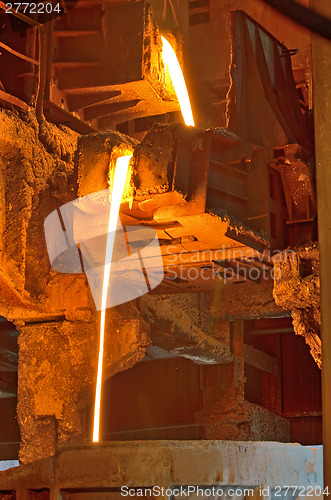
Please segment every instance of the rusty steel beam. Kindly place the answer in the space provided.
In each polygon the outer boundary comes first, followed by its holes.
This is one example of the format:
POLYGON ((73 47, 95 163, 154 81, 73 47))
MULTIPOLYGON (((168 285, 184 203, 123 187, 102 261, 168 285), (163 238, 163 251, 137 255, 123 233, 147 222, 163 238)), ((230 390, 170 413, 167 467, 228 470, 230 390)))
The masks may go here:
POLYGON ((280 12, 304 27, 326 38, 331 40, 331 21, 328 17, 321 14, 317 9, 311 10, 295 0, 264 0, 264 2, 275 8, 280 12))
POLYGON ((0 47, 14 55, 19 58, 31 63, 32 64, 39 66, 39 61, 38 61, 23 54, 13 49, 7 45, 1 42, 0 43, 0 47))
MULTIPOLYGON (((320 258, 321 294, 322 358, 323 365, 322 374, 323 447, 324 461, 324 485, 331 488, 331 428, 330 424, 331 416, 331 310, 330 306, 331 286, 331 263, 330 259, 331 237, 331 227, 330 223, 331 215, 330 201, 331 197, 331 143, 330 139, 331 121, 331 43, 315 35, 312 37, 313 83, 315 114, 315 136, 318 212, 318 219, 320 258)), ((331 5, 329 0, 311 0, 311 6, 331 19, 331 5)))
POLYGON ((271 374, 277 376, 279 375, 279 369, 278 362, 277 358, 266 353, 249 345, 244 344, 244 361, 248 364, 263 371, 271 374))
POLYGON ((0 90, 0 104, 4 107, 11 108, 15 107, 14 108, 25 111, 28 111, 29 107, 25 102, 12 95, 0 90))

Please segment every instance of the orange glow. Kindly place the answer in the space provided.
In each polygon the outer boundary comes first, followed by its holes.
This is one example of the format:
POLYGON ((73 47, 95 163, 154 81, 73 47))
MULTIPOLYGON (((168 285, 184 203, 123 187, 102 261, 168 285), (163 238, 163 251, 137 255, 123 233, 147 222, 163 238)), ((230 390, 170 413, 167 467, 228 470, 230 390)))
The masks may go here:
POLYGON ((187 126, 195 126, 194 120, 193 116, 189 97, 187 89, 182 70, 179 63, 175 52, 170 43, 161 35, 163 49, 162 53, 164 64, 168 67, 172 83, 174 88, 180 105, 181 111, 184 121, 187 126))
POLYGON ((110 272, 114 243, 116 229, 118 220, 120 205, 127 175, 130 160, 133 155, 128 155, 119 157, 116 162, 110 210, 108 228, 104 274, 102 293, 102 301, 100 327, 99 353, 95 400, 93 432, 93 442, 99 442, 100 415, 102 383, 103 361, 105 326, 105 314, 107 302, 107 294, 110 277, 110 272))

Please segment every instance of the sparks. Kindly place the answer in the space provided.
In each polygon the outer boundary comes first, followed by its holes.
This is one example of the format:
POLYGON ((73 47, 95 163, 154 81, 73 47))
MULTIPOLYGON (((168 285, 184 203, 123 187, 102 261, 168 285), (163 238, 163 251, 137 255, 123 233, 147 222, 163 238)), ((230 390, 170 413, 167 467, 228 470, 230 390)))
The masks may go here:
POLYGON ((175 52, 170 43, 162 36, 161 36, 163 48, 162 52, 164 64, 168 67, 172 83, 178 99, 180 105, 181 111, 184 121, 187 126, 195 126, 194 120, 189 97, 185 81, 182 70, 179 63, 175 52))
POLYGON ((121 201, 126 179, 130 160, 133 155, 129 155, 119 157, 116 162, 110 210, 108 226, 104 275, 102 293, 102 301, 100 325, 99 355, 98 360, 98 365, 95 400, 93 434, 93 442, 99 442, 100 415, 102 383, 103 361, 105 326, 105 315, 107 300, 107 294, 110 277, 110 272, 112 256, 120 206, 121 201))

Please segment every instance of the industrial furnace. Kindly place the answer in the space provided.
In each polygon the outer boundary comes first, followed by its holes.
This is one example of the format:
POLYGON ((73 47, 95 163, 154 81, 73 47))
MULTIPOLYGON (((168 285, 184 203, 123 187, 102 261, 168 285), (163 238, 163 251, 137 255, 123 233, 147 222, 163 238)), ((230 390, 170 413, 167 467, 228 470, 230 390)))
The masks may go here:
MULTIPOLYGON (((0 196, 0 379, 1 401, 0 459, 20 461, 18 468, 0 473, 0 499, 113 499, 128 496, 176 496, 176 489, 190 487, 189 496, 246 498, 250 494, 268 498, 299 496, 299 486, 319 497, 323 493, 321 372, 323 368, 321 331, 317 169, 315 153, 314 96, 320 82, 314 80, 311 46, 328 43, 294 20, 274 9, 272 0, 63 0, 34 3, 0 3, 0 196)), ((309 0, 301 0, 299 10, 309 14, 309 0)), ((321 7, 319 23, 328 23, 321 7)))

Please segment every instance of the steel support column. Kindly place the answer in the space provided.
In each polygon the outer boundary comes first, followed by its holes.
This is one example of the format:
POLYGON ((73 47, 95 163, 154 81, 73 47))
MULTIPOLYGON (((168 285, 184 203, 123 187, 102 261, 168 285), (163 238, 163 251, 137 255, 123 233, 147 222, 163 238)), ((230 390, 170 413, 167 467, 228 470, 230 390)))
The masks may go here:
MULTIPOLYGON (((318 226, 319 232, 321 275, 322 340, 322 391, 323 425, 324 463, 324 485, 331 487, 331 309, 330 305, 331 289, 331 262, 330 258, 331 240, 331 42, 316 35, 313 35, 312 44, 314 105, 315 111, 315 134, 316 156, 318 212, 319 222, 318 226)), ((331 4, 329 0, 311 0, 311 7, 331 19, 331 4)))

